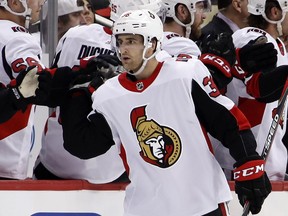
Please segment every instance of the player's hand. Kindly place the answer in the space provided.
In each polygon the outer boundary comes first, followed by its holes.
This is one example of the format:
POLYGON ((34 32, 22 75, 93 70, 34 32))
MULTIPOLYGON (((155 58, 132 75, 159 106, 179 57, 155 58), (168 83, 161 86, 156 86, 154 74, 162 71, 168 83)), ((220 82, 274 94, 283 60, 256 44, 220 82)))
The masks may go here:
POLYGON ((271 184, 264 169, 264 160, 259 156, 251 156, 235 163, 234 166, 235 167, 234 172, 235 187, 235 191, 238 196, 239 201, 242 206, 246 203, 244 202, 249 201, 250 205, 249 209, 253 215, 259 213, 266 197, 268 196, 272 189, 271 184))
POLYGON ((228 62, 230 66, 233 66, 236 60, 236 53, 234 44, 232 38, 232 36, 226 33, 222 33, 220 34, 210 34, 205 37, 200 44, 200 47, 202 54, 209 53, 209 54, 213 54, 224 59, 228 62))
POLYGON ((27 106, 27 105, 33 103, 38 104, 38 102, 43 101, 48 97, 50 88, 51 79, 52 79, 49 73, 39 73, 36 66, 32 67, 29 67, 25 70, 21 71, 15 79, 11 80, 10 84, 8 86, 9 92, 10 90, 10 95, 13 101, 17 108, 23 110, 24 112, 27 106))
POLYGON ((121 65, 121 61, 119 60, 117 56, 114 56, 106 54, 102 54, 97 56, 92 56, 84 58, 80 60, 80 71, 81 69, 87 71, 88 71, 88 73, 98 72, 99 74, 99 71, 104 79, 108 79, 112 77, 117 75, 117 67, 121 65))
POLYGON ((261 36, 254 40, 251 40, 248 44, 243 47, 236 50, 238 63, 241 68, 246 72, 249 74, 260 72, 270 71, 276 67, 277 59, 277 52, 274 46, 271 42, 267 43, 267 39, 265 36, 261 36))
POLYGON ((84 92, 89 96, 98 88, 104 83, 104 79, 101 73, 99 72, 93 72, 95 73, 84 75, 80 75, 71 83, 71 87, 69 91, 71 93, 69 94, 76 92, 84 92))
POLYGON ((225 88, 232 80, 231 70, 231 66, 233 66, 236 60, 236 54, 234 45, 231 36, 225 33, 219 34, 211 34, 207 36, 203 40, 201 44, 200 43, 200 48, 202 52, 200 59, 205 65, 209 70, 212 76, 215 83, 220 90, 225 88))

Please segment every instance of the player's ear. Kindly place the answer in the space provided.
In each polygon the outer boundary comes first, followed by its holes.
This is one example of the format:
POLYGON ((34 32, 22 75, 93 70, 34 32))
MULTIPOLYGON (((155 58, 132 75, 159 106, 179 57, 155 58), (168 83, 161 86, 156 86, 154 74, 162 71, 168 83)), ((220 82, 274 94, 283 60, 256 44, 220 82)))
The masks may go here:
POLYGON ((276 7, 272 7, 268 13, 267 15, 268 15, 271 20, 273 20, 277 21, 282 19, 283 14, 282 10, 276 7))
POLYGON ((9 7, 12 8, 10 7, 14 8, 16 6, 21 4, 19 0, 8 0, 7 2, 9 7))
POLYGON ((186 6, 182 4, 178 4, 176 7, 176 13, 175 13, 177 18, 181 21, 185 20, 188 15, 189 17, 189 12, 186 6))
POLYGON ((244 3, 240 0, 232 0, 231 3, 231 4, 234 9, 235 10, 240 13, 241 13, 242 7, 241 9, 241 4, 244 3))

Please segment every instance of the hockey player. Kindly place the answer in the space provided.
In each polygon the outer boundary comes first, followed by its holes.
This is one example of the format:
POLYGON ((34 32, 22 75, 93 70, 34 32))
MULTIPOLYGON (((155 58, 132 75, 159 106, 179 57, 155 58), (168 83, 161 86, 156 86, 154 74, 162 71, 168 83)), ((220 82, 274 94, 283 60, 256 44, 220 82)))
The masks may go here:
MULTIPOLYGON (((288 68, 287 56, 285 47, 282 41, 278 38, 279 34, 277 30, 277 24, 281 23, 288 9, 286 1, 280 0, 276 1, 268 0, 264 1, 258 0, 251 0, 248 5, 249 13, 252 13, 249 17, 249 27, 244 28, 237 31, 233 35, 233 40, 236 47, 241 48, 245 45, 251 45, 259 43, 272 43, 277 52, 277 66, 276 70, 272 67, 260 70, 254 65, 255 70, 251 72, 245 71, 246 65, 242 65, 242 67, 237 67, 238 70, 234 70, 234 74, 235 78, 228 86, 227 96, 231 98, 239 107, 248 119, 252 127, 252 130, 257 141, 257 151, 260 155, 263 150, 264 144, 268 135, 270 126, 282 91, 286 88, 285 83, 287 79, 288 68)), ((287 162, 287 151, 282 141, 283 136, 286 130, 287 119, 282 117, 287 115, 287 104, 274 137, 271 149, 266 162, 265 169, 270 180, 284 180, 287 162)), ((218 157, 226 167, 230 166, 230 170, 232 169, 233 159, 229 158, 227 149, 222 149, 227 153, 219 153, 218 157)), ((253 59, 254 55, 247 55, 246 58, 253 59)))
POLYGON ((72 88, 61 108, 64 142, 64 147, 72 154, 80 158, 85 159, 96 157, 106 152, 115 145, 119 151, 124 152, 129 169, 129 177, 131 182, 126 189, 126 196, 124 206, 124 216, 136 216, 149 215, 154 216, 225 215, 223 205, 232 198, 224 175, 219 165, 211 153, 205 135, 205 129, 223 142, 236 160, 235 167, 236 191, 242 206, 247 198, 250 202, 250 211, 255 214, 259 212, 264 201, 271 190, 271 185, 263 169, 264 162, 255 150, 256 142, 250 130, 249 124, 243 114, 234 106, 233 102, 220 94, 205 66, 197 59, 171 58, 164 62, 158 62, 155 57, 160 48, 163 35, 163 27, 161 21, 154 12, 147 10, 138 10, 125 12, 114 24, 113 33, 117 47, 118 54, 126 71, 128 71, 108 80, 101 86, 103 82, 101 77, 97 77, 90 83, 89 88, 72 88), (246 168, 254 170, 249 179, 242 174, 246 168), (90 95, 86 93, 93 88, 97 90, 92 95, 93 105, 91 109, 90 95))
MULTIPOLYGON (((33 66, 19 72, 17 78, 11 80, 7 86, 1 83, 0 86, 0 105, 1 109, 0 114, 0 122, 5 124, 8 120, 14 116, 18 116, 22 114, 32 103, 36 103, 36 98, 44 98, 48 97, 51 83, 51 77, 49 73, 45 72, 37 73, 37 67, 33 66)), ((9 132, 9 127, 7 131, 2 131, 3 134, 9 132)))
MULTIPOLYGON (((127 175, 124 173, 125 169, 119 162, 120 158, 116 149, 111 147, 108 154, 87 160, 82 160, 73 156, 63 148, 63 142, 61 120, 59 116, 59 107, 57 107, 55 112, 48 118, 42 138, 42 145, 39 156, 36 161, 33 173, 35 179, 85 179, 94 183, 107 183, 113 181, 128 181, 127 175), (113 163, 104 162, 106 161, 112 161, 113 163)), ((56 49, 56 56, 53 67, 57 67, 66 65, 75 69, 79 68, 83 64, 88 62, 94 58, 98 61, 99 57, 103 57, 105 61, 115 64, 111 69, 119 64, 111 43, 111 36, 112 32, 109 28, 96 24, 90 24, 76 27, 69 30, 63 37, 63 43, 59 43, 56 49)), ((124 4, 117 0, 111 0, 112 14, 110 19, 115 20, 124 12, 130 8, 139 8, 143 7, 152 9, 156 12, 160 10, 161 5, 159 0, 143 0, 137 5, 132 1, 128 1, 124 4)), ((112 70, 104 75, 107 78, 113 74, 112 70)), ((94 5, 95 8, 100 9, 100 5, 94 5)), ((105 3, 103 6, 106 7, 105 3)))
POLYGON ((189 40, 190 34, 199 35, 199 28, 198 28, 203 21, 206 17, 206 12, 210 12, 211 8, 210 0, 179 0, 181 1, 173 0, 163 0, 163 8, 160 15, 163 21, 164 31, 164 38, 163 42, 162 49, 168 52, 171 56, 176 56, 180 54, 185 54, 193 56, 197 58, 201 56, 201 52, 197 45, 193 42, 195 41, 189 40))
MULTIPOLYGON (((39 61, 42 54, 40 45, 35 40, 25 29, 29 27, 29 23, 33 23, 38 21, 41 8, 44 2, 43 0, 28 1, 24 0, 0 0, 0 27, 2 32, 0 36, 0 47, 1 51, 0 68, 0 80, 6 87, 13 79, 17 78, 18 74, 30 66, 36 66, 40 70, 45 66, 39 61)), ((27 178, 28 164, 29 154, 31 146, 31 138, 34 136, 32 130, 33 125, 34 109, 32 105, 27 105, 26 109, 21 110, 8 117, 5 121, 0 123, 0 178, 5 179, 23 179, 27 178)))
MULTIPOLYGON (((37 70, 44 74, 46 70, 52 75, 51 92, 48 99, 40 97, 32 103, 42 104, 46 105, 49 100, 49 104, 59 104, 60 99, 58 90, 62 88, 66 90, 68 85, 81 71, 74 73, 71 69, 67 67, 51 70, 45 67, 41 61, 42 51, 39 44, 27 30, 29 25, 39 21, 39 16, 44 0, 0 0, 0 25, 2 33, 0 36, 0 47, 1 51, 0 68, 0 82, 7 86, 11 81, 18 78, 19 73, 31 66, 36 66, 37 70), (57 89, 57 94, 54 94, 54 89, 57 89)), ((33 128, 34 116, 34 109, 36 108, 29 103, 26 108, 15 113, 14 115, 7 117, 6 121, 2 122, 0 126, 0 152, 1 156, 0 163, 0 178, 7 179, 23 179, 27 178, 28 164, 29 154, 34 136, 33 128)), ((19 76, 18 84, 21 80, 19 76)))
MULTIPOLYGON (((39 155, 36 161, 33 171, 33 177, 37 179, 84 179, 94 183, 106 183, 114 181, 128 181, 123 164, 118 162, 121 160, 117 150, 113 146, 107 154, 99 157, 86 160, 80 159, 72 155, 63 148, 63 140, 61 120, 59 114, 59 106, 56 109, 47 120, 45 128, 42 137, 42 144, 39 155), (111 163, 106 162, 111 160, 111 163)), ((117 66, 119 63, 111 44, 111 36, 112 32, 109 28, 93 23, 93 24, 77 26, 68 30, 56 47, 56 56, 53 63, 53 68, 67 66, 76 70, 89 62, 89 56, 98 57, 92 60, 101 61, 99 55, 103 57, 102 61, 107 61, 117 66)), ((106 77, 112 76, 113 71, 111 66, 111 70, 107 71, 106 77)), ((100 5, 94 4, 94 8, 101 9, 100 5)), ((92 71, 96 69, 91 67, 92 71)), ((107 7, 104 3, 103 7, 107 7)))

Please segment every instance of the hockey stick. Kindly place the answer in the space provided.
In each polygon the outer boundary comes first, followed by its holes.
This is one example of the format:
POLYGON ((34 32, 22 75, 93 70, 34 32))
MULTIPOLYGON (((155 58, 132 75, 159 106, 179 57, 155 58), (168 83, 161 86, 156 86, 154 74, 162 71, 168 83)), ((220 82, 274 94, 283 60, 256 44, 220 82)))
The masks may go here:
POLYGON ((104 26, 111 28, 113 25, 113 21, 101 16, 97 14, 95 14, 95 18, 96 22, 97 23, 104 26))
MULTIPOLYGON (((283 113, 285 105, 287 101, 288 92, 288 88, 287 87, 279 100, 278 107, 277 105, 276 111, 277 111, 274 117, 270 126, 268 134, 266 138, 263 150, 261 155, 265 161, 267 158, 272 144, 275 137, 276 131, 277 129, 283 113)), ((244 206, 242 216, 247 216, 249 213, 250 204, 249 201, 246 201, 244 206)))

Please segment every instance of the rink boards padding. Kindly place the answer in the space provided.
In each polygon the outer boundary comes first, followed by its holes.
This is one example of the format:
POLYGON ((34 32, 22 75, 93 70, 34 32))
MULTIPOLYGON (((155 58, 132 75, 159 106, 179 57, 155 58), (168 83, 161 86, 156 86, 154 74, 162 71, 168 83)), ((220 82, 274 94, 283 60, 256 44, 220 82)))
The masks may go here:
MULTIPOLYGON (((123 203, 125 195, 125 188, 127 184, 120 183, 106 184, 92 184, 83 180, 30 180, 2 180, 0 183, 0 199, 1 201, 0 216, 60 216, 122 216, 123 212, 123 203)), ((288 208, 288 182, 272 182, 273 191, 265 201, 259 216, 287 216, 288 208)), ((234 182, 229 182, 230 187, 232 192, 233 198, 229 205, 231 216, 236 216, 241 215, 242 209, 238 201, 237 196, 234 191, 234 182)))

